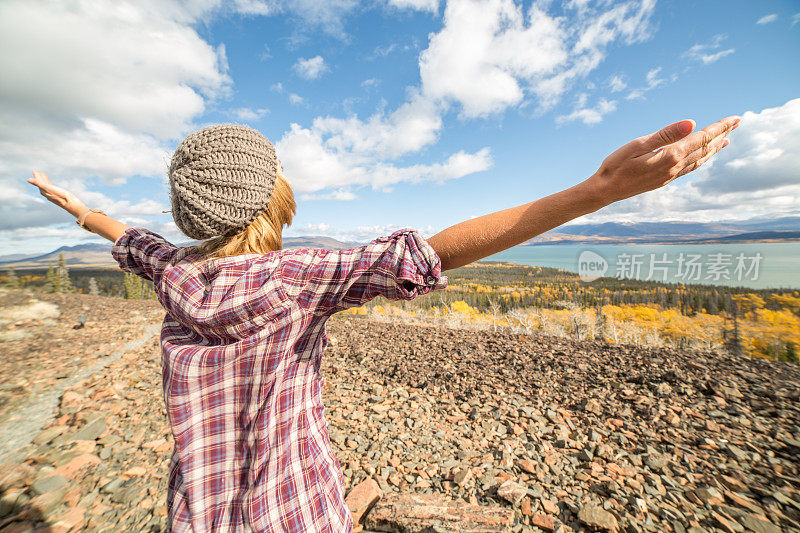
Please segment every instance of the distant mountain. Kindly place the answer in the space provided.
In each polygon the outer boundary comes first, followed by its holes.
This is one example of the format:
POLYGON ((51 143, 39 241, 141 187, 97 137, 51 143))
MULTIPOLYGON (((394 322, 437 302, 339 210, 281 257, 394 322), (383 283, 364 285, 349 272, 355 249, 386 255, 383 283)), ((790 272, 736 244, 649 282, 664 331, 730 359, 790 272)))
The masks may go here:
MULTIPOLYGON (((716 243, 754 241, 800 241, 800 216, 772 219, 753 219, 744 221, 703 223, 695 222, 661 222, 582 224, 565 225, 527 241, 522 245, 567 244, 653 244, 676 243, 716 243)), ((63 246, 49 253, 29 255, 14 254, 0 257, 0 268, 10 266, 17 268, 41 268, 57 261, 59 254, 63 253, 68 264, 73 267, 116 267, 110 253, 111 244, 90 243, 73 246, 63 246)), ((358 246, 364 243, 344 242, 326 236, 303 236, 284 238, 284 248, 309 248, 342 249, 358 246)), ((196 240, 177 244, 181 246, 194 245, 196 240)))
POLYGON ((60 247, 48 253, 22 257, 8 256, 0 257, 0 267, 11 266, 15 268, 29 268, 46 267, 51 263, 57 262, 60 254, 63 254, 68 265, 77 267, 102 266, 115 264, 110 254, 111 245, 102 243, 89 243, 78 245, 60 247))
MULTIPOLYGON (((0 268, 6 267, 21 268, 45 268, 51 263, 57 263, 60 254, 63 254, 67 263, 71 267, 117 267, 110 253, 111 243, 88 243, 71 246, 62 246, 48 253, 31 255, 17 254, 5 256, 0 256, 0 268)), ((299 237, 288 237, 283 240, 284 248, 308 248, 343 249, 358 246, 362 243, 344 242, 326 236, 303 236, 299 237)), ((181 246, 189 246, 197 243, 196 241, 177 244, 181 246)))
POLYGON ((717 241, 722 239, 726 242, 748 240, 797 240, 796 234, 800 228, 800 215, 767 220, 753 219, 745 221, 700 223, 696 222, 660 222, 581 224, 565 225, 545 233, 525 242, 524 245, 549 244, 649 244, 675 242, 717 241))
POLYGON ((680 242, 691 243, 721 243, 744 242, 761 242, 784 241, 800 241, 800 231, 762 231, 754 232, 744 233, 709 239, 685 240, 680 242))

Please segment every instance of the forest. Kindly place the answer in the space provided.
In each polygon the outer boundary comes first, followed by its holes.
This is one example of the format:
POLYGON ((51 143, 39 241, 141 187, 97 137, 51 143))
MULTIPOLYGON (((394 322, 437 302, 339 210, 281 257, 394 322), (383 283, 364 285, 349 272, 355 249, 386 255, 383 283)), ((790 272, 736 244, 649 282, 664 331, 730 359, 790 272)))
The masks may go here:
MULTIPOLYGON (((793 289, 754 289, 716 285, 682 284, 603 277, 590 282, 581 281, 576 274, 558 269, 497 262, 477 262, 448 272, 449 288, 408 301, 374 300, 359 308, 347 310, 346 314, 367 315, 384 320, 400 320, 445 323, 452 327, 483 328, 510 328, 523 333, 540 333, 584 339, 604 340, 608 342, 716 350, 798 363, 800 343, 800 291, 793 289)), ((10 288, 25 288, 46 292, 72 292, 135 299, 155 298, 152 285, 134 275, 111 269, 70 269, 62 256, 45 271, 6 269, 0 276, 0 284, 10 288)))

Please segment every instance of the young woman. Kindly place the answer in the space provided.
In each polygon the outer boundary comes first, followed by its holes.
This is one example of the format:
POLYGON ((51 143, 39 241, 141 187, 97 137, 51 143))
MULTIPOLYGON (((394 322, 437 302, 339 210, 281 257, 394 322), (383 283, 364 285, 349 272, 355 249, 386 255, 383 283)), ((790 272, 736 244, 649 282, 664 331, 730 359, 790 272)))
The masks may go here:
POLYGON ((662 186, 695 169, 728 144, 726 137, 740 122, 732 116, 693 134, 694 122, 686 119, 630 142, 605 159, 596 174, 568 189, 527 204, 461 222, 425 240, 413 229, 403 229, 351 250, 282 249, 281 230, 295 215, 295 201, 271 143, 254 129, 235 125, 212 126, 193 133, 178 145, 169 169, 172 214, 178 227, 190 238, 207 239, 200 246, 179 248, 146 229, 132 228, 84 205, 75 195, 55 185, 40 171, 29 180, 47 199, 72 214, 83 227, 114 242, 112 253, 122 269, 152 281, 166 313, 161 334, 164 397, 174 438, 167 501, 171 531, 350 531, 354 523, 344 501, 342 470, 330 446, 321 395, 324 382, 318 372, 326 343, 325 322, 333 313, 362 304, 379 295, 392 299, 409 299, 448 286, 444 272, 501 251, 603 206, 662 186))

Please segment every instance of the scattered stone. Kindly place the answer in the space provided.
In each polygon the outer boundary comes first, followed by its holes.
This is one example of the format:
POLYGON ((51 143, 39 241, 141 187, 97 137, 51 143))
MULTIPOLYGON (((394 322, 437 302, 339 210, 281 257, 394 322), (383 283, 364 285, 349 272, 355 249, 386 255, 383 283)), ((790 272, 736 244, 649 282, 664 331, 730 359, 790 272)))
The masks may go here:
POLYGON ((586 504, 580 508, 578 515, 578 519, 589 528, 593 530, 616 532, 619 526, 616 517, 595 504, 586 504))
POLYGON ((53 524, 50 528, 54 532, 67 532, 80 530, 86 522, 85 517, 86 510, 81 507, 75 507, 68 510, 54 519, 53 524))
POLYGON ((84 440, 94 440, 102 434, 106 429, 106 422, 102 419, 98 419, 91 422, 85 426, 76 433, 71 436, 71 439, 75 441, 84 440))
POLYGON ((544 499, 540 501, 540 503, 544 511, 550 514, 554 514, 554 515, 559 513, 559 508, 556 503, 548 499, 544 499))
POLYGON ((751 514, 744 514, 737 519, 741 525, 747 529, 759 533, 781 533, 781 529, 765 519, 757 517, 751 514))
POLYGON ((536 474, 537 470, 537 464, 533 461, 526 459, 521 459, 517 461, 517 466, 523 471, 532 474, 536 474))
POLYGON ((76 456, 67 463, 57 468, 54 472, 55 474, 69 478, 82 477, 87 470, 99 464, 101 461, 99 457, 93 454, 87 453, 76 456))
POLYGON ((382 496, 382 492, 377 482, 371 478, 367 478, 352 489, 346 497, 346 502, 352 514, 354 524, 359 524, 363 517, 382 496))
POLYGON ((67 491, 67 487, 63 486, 60 488, 43 493, 34 497, 29 501, 23 516, 25 518, 33 518, 38 519, 47 518, 53 510, 57 508, 61 502, 67 491))
POLYGON ((0 464, 0 493, 16 487, 23 487, 28 484, 33 480, 35 473, 31 467, 25 464, 13 463, 0 464))
POLYGON ((553 531, 556 529, 555 522, 554 518, 552 516, 538 513, 534 513, 531 517, 531 524, 540 528, 545 531, 553 531))
POLYGON ((645 460, 645 464, 652 470, 655 472, 660 472, 669 464, 670 460, 666 455, 660 454, 648 454, 645 460))
POLYGON ((31 492, 35 495, 39 495, 64 488, 69 482, 67 478, 61 475, 52 475, 54 476, 45 477, 38 480, 33 483, 30 488, 31 492))
POLYGON ((591 398, 584 401, 583 405, 583 409, 588 412, 598 414, 602 414, 602 406, 598 400, 591 398))
POLYGON ((694 494, 705 504, 711 506, 722 504, 724 500, 723 496, 716 488, 712 487, 702 487, 694 490, 694 494))
POLYGON ((527 494, 527 488, 520 484, 510 480, 507 480, 498 487, 497 491, 497 495, 507 501, 515 505, 519 503, 527 494))
POLYGON ((408 533, 418 533, 438 531, 507 531, 514 522, 514 513, 512 509, 502 507, 474 505, 464 502, 450 500, 439 495, 427 494, 396 494, 392 493, 381 498, 366 518, 364 526, 366 530, 383 531, 400 531, 408 533))
MULTIPOLYGON (((800 451, 800 366, 766 360, 733 357, 723 352, 639 347, 498 331, 473 331, 379 322, 336 314, 326 325, 331 339, 320 371, 326 381, 322 392, 334 453, 342 466, 349 506, 356 487, 370 479, 388 495, 431 495, 446 501, 516 513, 515 533, 551 528, 563 533, 590 528, 577 515, 590 504, 615 519, 619 530, 633 532, 684 531, 793 531, 800 521, 800 464, 796 459, 800 451)), ((168 469, 173 443, 161 396, 160 357, 156 338, 149 345, 109 363, 109 368, 65 389, 46 430, 32 432, 34 442, 20 451, 19 459, 0 466, 0 508, 9 527, 61 529, 85 509, 83 528, 93 532, 165 530, 168 469), (59 475, 69 480, 65 487, 36 495, 31 485, 59 475), (31 496, 46 504, 47 516, 23 517, 31 496)), ((17 414, 18 408, 33 396, 114 351, 120 343, 139 336, 143 324, 160 321, 164 314, 154 302, 108 299, 77 295, 41 295, 59 306, 62 318, 12 327, 26 331, 24 337, 4 345, 5 356, 0 363, 0 423, 17 414), (87 317, 86 327, 74 331, 71 326, 81 313, 87 317)), ((15 293, 0 291, 0 307, 15 293)))
POLYGON ((656 393, 660 396, 668 396, 672 394, 672 388, 669 384, 665 383, 661 383, 657 385, 656 389, 656 393))
POLYGON ((0 519, 4 518, 7 516, 15 514, 21 511, 30 499, 24 492, 6 492, 0 499, 0 519))
POLYGON ((463 487, 472 479, 473 475, 471 469, 467 468, 462 468, 455 473, 453 477, 453 481, 457 486, 463 487))

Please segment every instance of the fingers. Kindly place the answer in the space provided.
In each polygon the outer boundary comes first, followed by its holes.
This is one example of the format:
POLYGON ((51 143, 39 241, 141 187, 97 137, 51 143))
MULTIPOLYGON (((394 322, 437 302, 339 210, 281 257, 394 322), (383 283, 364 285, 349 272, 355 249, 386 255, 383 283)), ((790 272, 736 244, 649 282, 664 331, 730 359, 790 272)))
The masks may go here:
POLYGON ((47 184, 51 183, 50 182, 49 177, 44 173, 39 171, 34 170, 33 173, 34 178, 33 178, 35 182, 47 184))
MULTIPOLYGON (((697 169, 722 149, 726 147, 730 142, 729 138, 719 137, 715 141, 710 144, 708 149, 705 154, 701 157, 690 162, 678 173, 676 177, 682 176, 697 169)), ((694 152, 699 154, 700 150, 694 152)))
POLYGON ((694 129, 696 124, 693 120, 683 120, 678 122, 671 124, 654 133, 642 137, 637 140, 643 152, 652 151, 676 142, 682 139, 691 133, 694 129))
POLYGON ((730 117, 713 124, 696 133, 686 138, 681 144, 686 144, 682 147, 676 146, 675 150, 679 160, 679 165, 685 168, 690 168, 687 172, 697 168, 722 148, 728 144, 726 136, 737 127, 740 121, 739 117, 730 117))
POLYGON ((701 130, 689 136, 675 147, 687 155, 699 150, 705 150, 713 142, 717 139, 725 136, 738 126, 741 117, 736 116, 732 116, 712 124, 701 130))

